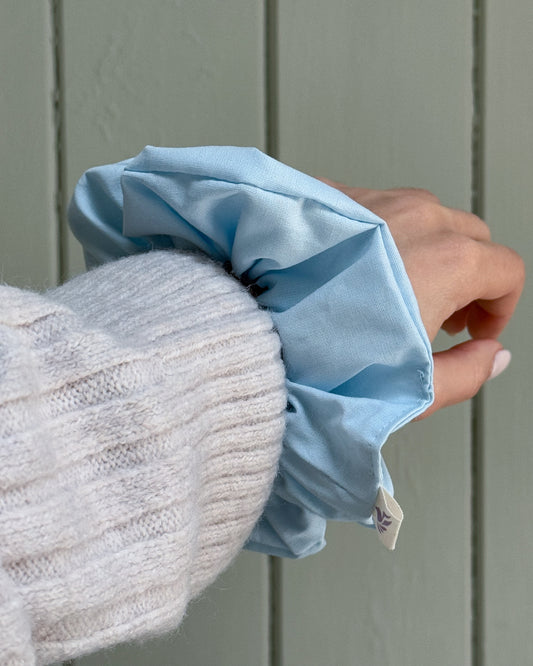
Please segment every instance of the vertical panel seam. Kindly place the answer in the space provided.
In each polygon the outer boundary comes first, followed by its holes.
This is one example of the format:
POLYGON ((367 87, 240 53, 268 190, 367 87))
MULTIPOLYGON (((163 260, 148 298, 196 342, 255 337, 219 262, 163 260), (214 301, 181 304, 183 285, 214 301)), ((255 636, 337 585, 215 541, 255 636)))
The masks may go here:
MULTIPOLYGON (((55 197, 56 231, 58 266, 56 271, 60 283, 64 281, 66 276, 64 214, 65 210, 64 199, 64 152, 63 148, 64 124, 64 103, 62 63, 63 47, 62 0, 49 0, 52 31, 52 39, 51 43, 53 70, 53 95, 52 99, 53 109, 54 138, 55 178, 55 197)), ((75 666, 75 660, 64 661, 62 666, 75 666)))
MULTIPOLYGON (((484 666, 485 660, 484 644, 485 632, 484 603, 484 501, 484 468, 483 447, 484 429, 483 425, 484 413, 484 400, 482 391, 473 400, 471 416, 471 644, 472 666, 484 666)), ((485 0, 473 0, 472 9, 473 23, 472 27, 473 51, 472 90, 473 111, 472 126, 472 170, 471 211, 483 218, 484 212, 484 92, 485 68, 485 0)))
POLYGON ((264 64, 265 68, 265 102, 266 106, 265 119, 266 153, 279 160, 279 128, 278 119, 279 115, 278 84, 278 0, 265 0, 264 8, 265 44, 264 64))
MULTIPOLYGON (((55 174, 55 202, 56 224, 57 253, 58 261, 57 273, 60 284, 66 278, 64 215, 64 162, 63 139, 64 114, 62 61, 63 45, 62 0, 50 0, 50 8, 52 32, 53 92, 52 102, 53 106, 55 174)), ((63 666, 75 666, 73 659, 63 663, 63 666)))
POLYGON ((281 595, 282 577, 282 562, 279 557, 269 556, 269 589, 270 593, 269 622, 269 666, 282 666, 282 647, 281 643, 282 631, 281 595))
POLYGON ((483 145, 484 141, 484 41, 484 19, 485 13, 484 0, 473 0, 473 48, 472 81, 473 114, 472 125, 472 172, 471 205, 472 211, 482 217, 484 212, 483 207, 484 155, 483 145))
MULTIPOLYGON (((265 146, 267 154, 279 160, 279 126, 278 121, 279 113, 278 92, 278 0, 264 0, 264 70, 265 92, 265 146)), ((268 556, 268 563, 269 611, 268 633, 268 666, 282 666, 282 617, 281 606, 282 562, 278 557, 268 556)))
POLYGON ((55 136, 55 204, 56 214, 58 270, 59 281, 63 282, 66 278, 67 272, 66 249, 65 194, 64 141, 64 111, 63 44, 62 0, 50 0, 50 6, 53 35, 52 46, 54 85, 53 100, 53 112, 55 136))

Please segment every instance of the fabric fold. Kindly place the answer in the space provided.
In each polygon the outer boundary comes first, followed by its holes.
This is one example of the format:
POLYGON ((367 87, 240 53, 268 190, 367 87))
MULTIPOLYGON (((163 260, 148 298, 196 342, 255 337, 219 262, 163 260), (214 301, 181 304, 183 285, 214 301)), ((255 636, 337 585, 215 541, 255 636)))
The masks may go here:
POLYGON ((247 544, 250 549, 297 558, 320 549, 324 544, 325 521, 330 518, 372 525, 372 511, 380 485, 393 493, 392 483, 380 451, 389 434, 425 410, 432 400, 432 359, 430 346, 404 266, 385 222, 334 188, 281 163, 250 147, 157 148, 148 146, 136 158, 90 170, 80 179, 69 209, 70 226, 83 245, 89 266, 128 254, 169 247, 203 252, 223 263, 257 295, 258 302, 270 312, 281 339, 289 394, 289 405, 283 451, 273 493, 247 544))

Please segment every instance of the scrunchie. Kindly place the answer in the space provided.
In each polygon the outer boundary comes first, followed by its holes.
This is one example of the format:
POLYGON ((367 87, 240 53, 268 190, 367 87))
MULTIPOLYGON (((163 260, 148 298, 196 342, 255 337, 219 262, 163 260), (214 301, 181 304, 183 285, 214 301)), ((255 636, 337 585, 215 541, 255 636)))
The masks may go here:
POLYGON ((89 267, 132 253, 172 247, 203 252, 223 263, 252 290, 261 306, 269 310, 282 342, 289 398, 283 453, 270 499, 248 542, 247 548, 277 555, 300 557, 322 549, 327 518, 369 524, 380 487, 393 492, 391 480, 380 451, 389 434, 425 410, 432 401, 432 352, 404 266, 385 222, 334 188, 285 165, 252 148, 227 147, 161 148, 148 146, 136 158, 86 171, 77 186, 69 210, 70 225, 83 246, 89 267))

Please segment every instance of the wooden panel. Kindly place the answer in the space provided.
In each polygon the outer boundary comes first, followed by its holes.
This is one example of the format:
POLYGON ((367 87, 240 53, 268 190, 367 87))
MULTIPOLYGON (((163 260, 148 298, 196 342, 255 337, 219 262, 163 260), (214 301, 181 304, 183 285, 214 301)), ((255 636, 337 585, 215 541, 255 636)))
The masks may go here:
MULTIPOLYGON (((63 67, 64 79, 66 190, 70 195, 80 174, 90 166, 119 160, 134 155, 147 144, 166 145, 228 144, 264 146, 263 6, 260 1, 232 0, 222 3, 212 0, 202 2, 161 0, 155 3, 138 0, 90 1, 70 0, 63 5, 63 67)), ((180 634, 147 644, 146 648, 124 647, 76 661, 77 666, 96 664, 143 666, 147 663, 174 665, 216 664, 220 666, 266 666, 268 659, 268 591, 267 558, 253 554, 243 554, 228 572, 193 606, 180 634)), ((69 274, 83 270, 80 251, 74 238, 69 240, 69 274)))
MULTIPOLYGON (((445 3, 423 0, 407 3, 292 0, 280 3, 278 21, 279 57, 279 157, 297 167, 315 175, 323 175, 355 185, 378 187, 405 185, 431 189, 447 204, 467 208, 470 202, 472 97, 471 92, 471 9, 457 0, 445 3)), ((411 425, 395 435, 383 450, 406 516, 395 553, 385 551, 372 531, 344 524, 328 527, 328 546, 323 553, 302 562, 282 564, 280 660, 284 665, 353 664, 403 666, 431 663, 436 665, 465 664, 470 662, 470 409, 466 405, 441 412, 426 422, 411 425)))
MULTIPOLYGON (((488 386, 485 393, 484 449, 485 467, 484 485, 485 530, 485 654, 484 665, 495 666, 505 663, 533 664, 530 635, 533 621, 533 579, 531 575, 531 555, 533 547, 533 532, 531 524, 531 480, 533 467, 531 389, 533 363, 530 346, 533 321, 533 297, 530 278, 516 317, 501 339, 513 354, 513 361, 507 372, 488 386)), ((528 0, 514 0, 504 5, 494 0, 487 1, 485 128, 485 214, 497 240, 518 249, 530 267, 533 259, 533 237, 531 231, 531 188, 533 180, 533 88, 531 74, 533 63, 533 4, 528 0)))
POLYGON ((0 280, 21 286, 45 287, 54 284, 57 278, 57 247, 55 201, 55 136, 53 120, 53 43, 49 5, 38 0, 21 3, 16 0, 7 0, 0 3, 0 120, 2 127, 0 134, 0 152, 3 162, 0 174, 0 199, 2 207, 0 226, 0 280))
MULTIPOLYGON (((155 3, 142 0, 95 1, 71 0, 64 4, 66 130, 67 190, 70 195, 79 176, 90 166, 120 160, 138 153, 145 145, 185 146, 215 144, 264 146, 263 8, 260 0, 230 0, 222 4, 216 0, 193 1, 159 0, 155 3)), ((73 241, 70 248, 70 273, 79 272, 82 266, 77 244, 73 241)))
POLYGON ((281 158, 298 164, 299 168, 337 180, 348 179, 362 187, 418 186, 434 191, 446 204, 467 207, 470 202, 470 157, 472 108, 471 83, 471 9, 460 0, 443 3, 420 0, 404 3, 335 0, 326 6, 316 0, 311 2, 282 0, 280 10, 279 138, 281 158))

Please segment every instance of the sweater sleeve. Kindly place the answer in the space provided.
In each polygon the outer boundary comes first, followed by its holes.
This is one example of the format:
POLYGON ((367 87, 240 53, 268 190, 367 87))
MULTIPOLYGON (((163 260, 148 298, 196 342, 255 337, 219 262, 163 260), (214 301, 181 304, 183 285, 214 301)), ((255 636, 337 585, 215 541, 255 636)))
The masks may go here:
POLYGON ((269 315, 258 308, 253 298, 218 266, 199 256, 170 251, 132 257, 105 265, 43 295, 0 286, 0 663, 18 666, 49 663, 70 658, 120 642, 170 630, 178 626, 188 602, 219 574, 240 550, 264 508, 276 473, 284 427, 285 385, 278 338, 269 315))

